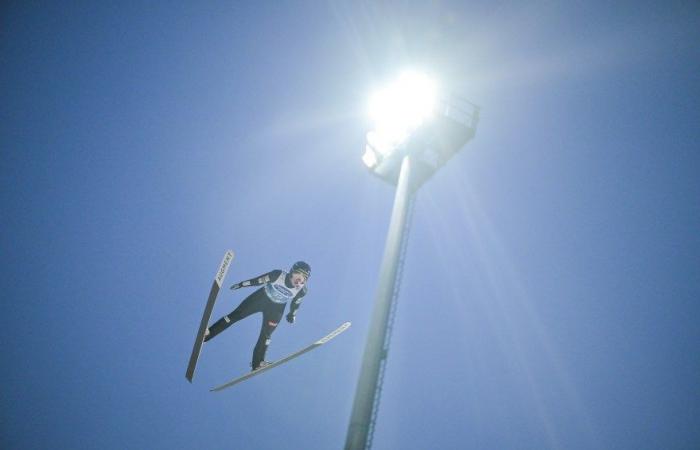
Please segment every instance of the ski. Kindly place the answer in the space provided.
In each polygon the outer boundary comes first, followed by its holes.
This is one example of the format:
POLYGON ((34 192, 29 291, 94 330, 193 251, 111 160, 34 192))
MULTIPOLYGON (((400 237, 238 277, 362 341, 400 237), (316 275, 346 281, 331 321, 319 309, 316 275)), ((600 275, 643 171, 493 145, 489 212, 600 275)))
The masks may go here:
POLYGON ((191 383, 192 381, 203 343, 204 335, 209 322, 218 293, 222 285, 230 265, 234 257, 234 251, 228 250, 225 254, 223 259, 215 276, 198 330, 189 362, 186 373, 187 380, 191 383))
POLYGON ((278 366, 314 349, 324 344, 346 330, 351 326, 351 322, 345 322, 339 327, 324 337, 302 349, 291 354, 286 357, 271 363, 270 364, 241 376, 221 385, 215 387, 209 390, 214 392, 223 390, 234 385, 260 374, 266 371, 278 366))

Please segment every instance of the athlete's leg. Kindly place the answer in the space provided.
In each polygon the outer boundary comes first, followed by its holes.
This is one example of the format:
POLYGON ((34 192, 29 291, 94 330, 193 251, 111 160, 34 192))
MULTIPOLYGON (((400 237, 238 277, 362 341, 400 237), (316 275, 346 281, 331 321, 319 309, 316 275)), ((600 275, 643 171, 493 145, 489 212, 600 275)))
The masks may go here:
POLYGON ((211 339, 223 331, 234 323, 255 313, 262 311, 262 307, 267 299, 266 295, 262 289, 259 289, 242 301, 237 308, 227 315, 224 316, 208 328, 208 334, 205 335, 205 342, 211 339))
POLYGON ((261 329, 259 337, 253 352, 252 364, 252 368, 256 369, 264 359, 268 347, 270 343, 271 336, 279 323, 282 317, 285 307, 284 303, 280 304, 267 300, 267 303, 263 309, 263 317, 261 329))

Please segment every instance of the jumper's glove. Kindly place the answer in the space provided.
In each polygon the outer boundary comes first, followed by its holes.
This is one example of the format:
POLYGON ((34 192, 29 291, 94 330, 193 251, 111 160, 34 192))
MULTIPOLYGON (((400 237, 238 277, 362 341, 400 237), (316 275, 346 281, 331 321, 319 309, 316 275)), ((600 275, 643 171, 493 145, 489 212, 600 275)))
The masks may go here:
POLYGON ((232 285, 230 289, 233 290, 238 289, 242 287, 246 287, 251 285, 251 281, 249 280, 245 280, 247 281, 240 282, 233 285, 232 285))
POLYGON ((295 318, 296 314, 291 312, 286 315, 286 320, 291 324, 293 324, 295 322, 295 318))

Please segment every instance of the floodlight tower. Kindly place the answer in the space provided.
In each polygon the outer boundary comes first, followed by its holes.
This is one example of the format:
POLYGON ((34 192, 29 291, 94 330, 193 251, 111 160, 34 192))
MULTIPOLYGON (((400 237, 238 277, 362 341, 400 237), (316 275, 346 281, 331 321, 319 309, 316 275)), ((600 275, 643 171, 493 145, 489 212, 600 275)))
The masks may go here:
POLYGON ((370 448, 376 421, 402 269, 413 201, 418 188, 427 180, 474 136, 479 117, 479 107, 455 96, 439 95, 433 82, 423 74, 406 72, 401 75, 396 83, 373 96, 369 110, 376 127, 368 133, 363 161, 371 173, 396 186, 395 198, 380 271, 380 277, 345 444, 345 450, 365 450, 370 448))

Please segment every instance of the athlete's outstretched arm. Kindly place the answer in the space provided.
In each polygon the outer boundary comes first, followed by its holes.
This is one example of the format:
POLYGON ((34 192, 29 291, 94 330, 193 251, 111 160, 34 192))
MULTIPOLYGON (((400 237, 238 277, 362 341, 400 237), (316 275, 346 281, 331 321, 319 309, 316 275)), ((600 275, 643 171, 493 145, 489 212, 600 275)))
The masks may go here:
POLYGON ((232 285, 230 288, 232 290, 238 289, 242 287, 257 286, 264 284, 272 280, 277 278, 280 274, 282 270, 274 270, 267 273, 232 285))
POLYGON ((294 323, 296 314, 300 306, 303 299, 307 292, 307 288, 305 286, 294 298, 290 303, 290 310, 285 319, 290 323, 294 323))

